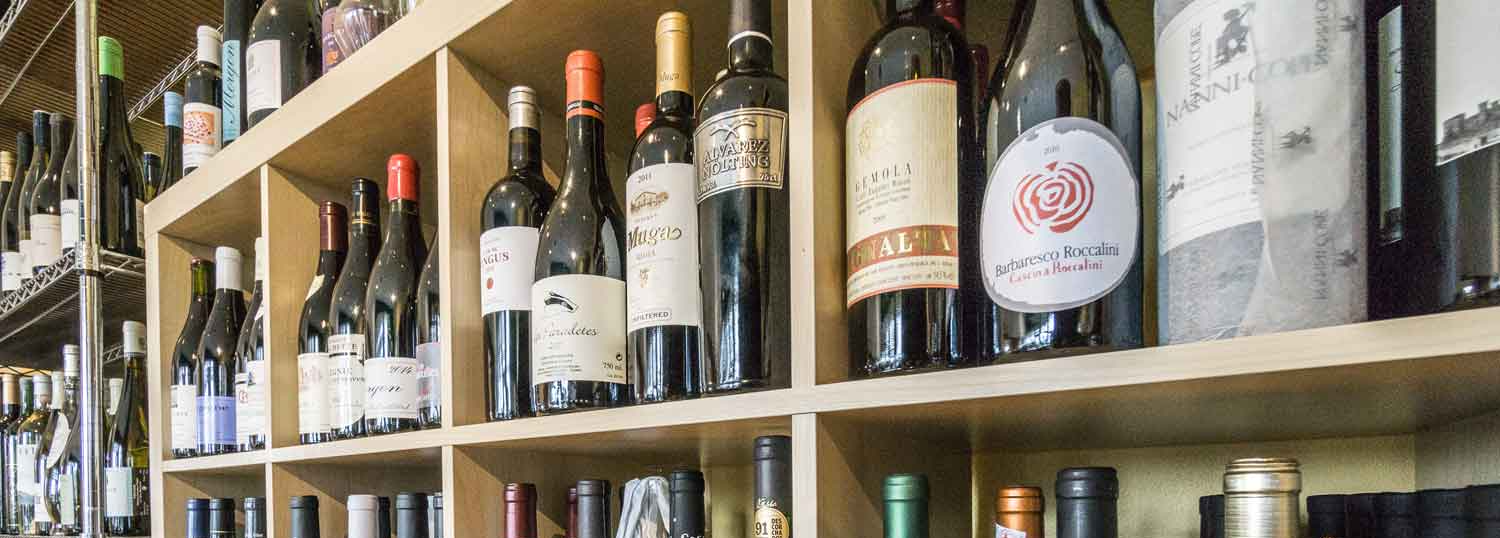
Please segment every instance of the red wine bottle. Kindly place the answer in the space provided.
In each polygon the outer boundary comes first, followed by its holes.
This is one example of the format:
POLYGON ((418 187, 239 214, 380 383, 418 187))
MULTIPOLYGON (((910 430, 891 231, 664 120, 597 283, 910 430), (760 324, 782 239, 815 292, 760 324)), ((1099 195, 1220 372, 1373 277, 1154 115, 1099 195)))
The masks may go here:
POLYGON ((566 166, 559 191, 541 227, 535 270, 535 282, 531 288, 531 309, 537 316, 531 332, 531 376, 534 410, 538 413, 553 413, 622 405, 630 402, 625 345, 624 223, 609 181, 604 153, 603 92, 604 75, 602 61, 593 51, 572 52, 566 61, 567 97, 566 122, 568 147, 566 166))
POLYGON ((417 385, 417 401, 419 426, 424 429, 440 427, 442 422, 441 389, 441 307, 439 249, 431 247, 420 274, 416 291, 416 306, 417 334, 416 356, 419 366, 417 385))
POLYGON ((62 114, 52 114, 50 120, 50 134, 53 157, 46 172, 39 178, 26 202, 28 217, 28 225, 32 247, 29 262, 35 275, 39 274, 62 256, 61 222, 61 202, 65 157, 72 146, 73 125, 71 119, 62 114))
POLYGON ((198 363, 196 367, 198 423, 197 456, 236 452, 235 399, 233 377, 235 350, 239 332, 246 315, 246 307, 243 297, 240 266, 242 261, 241 254, 234 248, 221 246, 216 249, 216 289, 213 309, 209 315, 198 348, 198 363))
POLYGON ((248 314, 242 325, 237 338, 234 372, 236 403, 236 443, 241 451, 265 449, 266 427, 266 416, 269 405, 267 389, 269 372, 264 340, 266 315, 269 305, 264 295, 264 282, 266 278, 268 259, 268 249, 265 236, 255 239, 255 274, 251 301, 247 310, 248 314))
POLYGON ((381 247, 379 212, 379 186, 370 179, 357 178, 353 181, 349 220, 349 252, 335 285, 329 314, 328 363, 328 380, 331 429, 336 440, 365 436, 366 387, 364 362, 367 355, 367 316, 365 308, 366 293, 375 256, 381 247))
POLYGON ((244 58, 246 129, 252 128, 300 92, 321 73, 319 18, 310 0, 267 0, 260 8, 251 25, 244 58))
POLYGON ((208 26, 199 26, 197 32, 197 63, 187 76, 186 87, 187 100, 183 107, 183 175, 188 175, 205 163, 222 148, 222 126, 223 122, 221 69, 220 68, 221 38, 218 31, 208 26))
POLYGON ((992 80, 985 124, 988 179, 960 193, 961 198, 980 201, 979 214, 963 222, 978 222, 977 241, 964 243, 965 254, 979 260, 978 286, 968 288, 974 292, 982 360, 996 359, 1029 352, 1070 352, 1139 347, 1142 343, 1140 165, 1140 95, 1134 68, 1104 4, 1098 0, 1064 2, 1023 0, 1016 7, 1003 61, 992 80), (1100 46, 1072 46, 1077 43, 1095 43, 1100 46))
POLYGON ((389 207, 385 234, 371 273, 365 297, 365 310, 368 357, 365 361, 366 397, 365 424, 368 434, 383 434, 418 429, 418 378, 420 367, 417 357, 418 325, 416 290, 423 262, 427 257, 427 246, 422 234, 419 207, 420 173, 416 161, 406 154, 396 154, 389 159, 387 192, 389 207))
POLYGON ((508 420, 532 414, 530 353, 532 316, 530 290, 535 278, 535 264, 541 225, 557 194, 542 173, 541 140, 535 92, 529 87, 519 86, 511 89, 508 96, 509 148, 509 173, 490 188, 481 207, 480 266, 481 302, 484 319, 484 337, 487 409, 489 420, 508 420))
POLYGON ((698 109, 699 122, 694 135, 700 248, 703 331, 704 392, 713 393, 765 387, 773 384, 772 377, 789 374, 789 194, 785 187, 787 171, 787 87, 785 79, 774 72, 770 0, 732 0, 728 44, 729 66, 724 76, 708 88, 698 109))
POLYGON ((100 248, 126 255, 140 257, 144 255, 144 183, 140 160, 140 152, 130 130, 123 75, 123 50, 118 41, 109 37, 100 37, 98 45, 100 73, 99 100, 101 108, 100 121, 99 181, 98 236, 100 248))
POLYGON ((627 314, 631 384, 638 404, 698 397, 701 391, 700 348, 702 298, 695 287, 684 288, 683 282, 692 282, 699 271, 693 152, 693 101, 691 83, 691 30, 687 15, 676 11, 663 14, 657 22, 656 116, 636 142, 630 161, 626 186, 627 214, 627 314))
POLYGON ((609 499, 611 491, 610 482, 606 480, 581 480, 576 484, 578 513, 576 530, 573 534, 578 538, 609 538, 612 534, 610 528, 610 503, 609 499))
POLYGON ((249 38, 250 28, 263 0, 223 0, 223 32, 221 60, 222 71, 221 99, 223 110, 223 125, 222 134, 223 144, 227 146, 240 136, 247 127, 248 112, 245 107, 246 84, 244 54, 249 38))
POLYGON ((183 328, 176 342, 171 356, 170 421, 169 437, 172 454, 177 458, 194 457, 197 453, 197 440, 196 373, 199 361, 198 349, 200 340, 214 303, 216 269, 212 261, 195 257, 190 263, 191 295, 183 328))
POLYGON ((503 538, 537 538, 537 493, 535 484, 527 483, 509 483, 504 487, 505 527, 503 538))
POLYGON ((333 202, 323 202, 319 209, 320 248, 317 267, 301 312, 299 323, 298 352, 299 384, 298 398, 299 420, 299 442, 303 444, 321 443, 333 440, 330 429, 329 374, 329 355, 328 342, 331 328, 329 314, 337 278, 344 264, 347 247, 347 211, 343 205, 333 202))
POLYGON ((968 46, 957 28, 934 11, 932 0, 886 0, 887 23, 866 44, 850 75, 847 98, 846 147, 846 300, 853 372, 862 375, 886 374, 938 366, 958 365, 962 362, 959 244, 959 187, 972 169, 971 64, 967 57, 968 46))
POLYGON ((164 128, 166 141, 162 151, 162 177, 156 187, 155 194, 157 196, 181 180, 183 175, 183 118, 184 100, 181 94, 169 91, 163 94, 164 128))

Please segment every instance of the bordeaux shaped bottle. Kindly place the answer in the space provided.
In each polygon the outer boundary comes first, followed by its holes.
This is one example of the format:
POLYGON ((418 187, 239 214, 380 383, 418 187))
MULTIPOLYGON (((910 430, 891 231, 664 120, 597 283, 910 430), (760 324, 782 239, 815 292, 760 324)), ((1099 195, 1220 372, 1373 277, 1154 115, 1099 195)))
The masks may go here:
POLYGON ((264 296, 264 283, 269 262, 266 237, 258 237, 255 241, 255 276, 251 301, 236 340, 234 371, 236 427, 236 444, 240 451, 257 450, 265 447, 266 430, 265 421, 269 400, 266 391, 269 378, 269 371, 264 340, 266 312, 270 307, 264 296))
POLYGON ((111 536, 145 536, 150 534, 149 455, 146 409, 147 388, 145 363, 146 357, 146 339, 144 323, 128 321, 123 324, 124 381, 107 435, 104 455, 105 505, 105 530, 111 536))
POLYGON ((962 363, 959 242, 959 185, 971 183, 971 65, 967 57, 967 44, 956 27, 934 13, 932 0, 886 0, 887 24, 867 43, 849 78, 846 132, 846 299, 853 370, 860 375, 883 374, 962 363))
POLYGON ((979 202, 979 214, 963 222, 979 222, 977 241, 965 244, 966 253, 979 259, 978 283, 970 287, 976 307, 981 360, 993 360, 1025 353, 1062 353, 1138 347, 1142 342, 1142 328, 1139 178, 1140 127, 1139 88, 1133 67, 1104 4, 1098 0, 1023 1, 1016 6, 1004 58, 991 83, 986 127, 988 177, 959 195, 979 202))
POLYGON ((529 87, 519 86, 511 89, 508 96, 509 148, 509 173, 490 188, 481 207, 480 265, 481 303, 484 319, 484 337, 487 411, 490 420, 508 420, 532 414, 531 395, 531 308, 530 289, 535 279, 535 263, 539 239, 539 230, 557 193, 542 173, 541 138, 535 92, 529 87))
POLYGON ((608 178, 603 139, 603 68, 601 59, 592 51, 574 51, 567 59, 568 102, 566 116, 568 149, 566 167, 558 193, 541 227, 534 283, 531 288, 531 310, 538 315, 532 328, 531 361, 533 408, 538 413, 552 413, 629 404, 630 396, 625 349, 624 223, 608 178))
POLYGON ((699 271, 692 130, 693 99, 691 84, 691 28, 686 14, 674 11, 663 14, 657 21, 656 117, 637 140, 629 162, 630 174, 626 181, 626 226, 628 345, 633 395, 640 404, 696 397, 701 391, 700 345, 702 300, 696 288, 683 284, 693 282, 699 271))
POLYGON ((197 389, 198 427, 197 456, 236 452, 235 401, 233 374, 235 352, 239 331, 246 316, 246 306, 243 298, 240 265, 243 257, 236 249, 221 246, 216 249, 216 288, 214 304, 198 346, 197 389))
POLYGON ((321 71, 318 15, 311 0, 267 0, 261 7, 253 20, 244 57, 246 93, 244 104, 248 117, 246 129, 252 128, 310 84, 321 71))
POLYGON ((754 461, 753 538, 791 538, 790 522, 793 516, 793 508, 791 488, 791 438, 787 436, 762 436, 754 440, 752 456, 754 461))
POLYGON ((197 456, 197 383, 196 374, 200 357, 198 353, 200 339, 214 305, 215 279, 216 268, 213 262, 205 259, 195 258, 190 263, 190 279, 191 295, 183 328, 174 346, 171 357, 170 418, 170 447, 175 458, 184 458, 197 456))
POLYGON ((99 98, 101 105, 101 135, 99 159, 99 239, 101 248, 126 255, 140 257, 144 255, 144 185, 138 149, 130 130, 123 77, 123 50, 117 40, 109 37, 100 37, 98 46, 100 71, 99 98))
POLYGON ((677 538, 703 538, 705 533, 704 478, 702 472, 691 470, 680 470, 671 472, 669 479, 669 495, 670 509, 669 536, 677 538))
POLYGON ((415 293, 416 299, 417 340, 416 353, 419 370, 417 385, 418 398, 419 426, 423 428, 435 428, 441 426, 442 419, 441 392, 441 310, 439 249, 434 247, 428 252, 426 262, 422 268, 415 293))
POLYGON ((381 248, 378 186, 370 179, 356 178, 352 184, 349 226, 349 252, 334 289, 329 315, 330 333, 328 343, 329 356, 328 377, 331 431, 337 440, 365 436, 365 413, 366 387, 364 361, 367 355, 366 340, 367 329, 365 296, 376 254, 381 248))
POLYGON ((787 375, 789 364, 789 194, 785 186, 787 171, 787 88, 785 79, 774 72, 770 2, 766 0, 733 0, 731 4, 727 73, 707 90, 698 109, 694 143, 696 165, 704 340, 705 392, 712 393, 766 387, 787 375))
POLYGON ((330 414, 328 374, 328 342, 330 330, 329 313, 337 277, 344 263, 348 243, 347 226, 347 211, 342 204, 325 201, 319 207, 320 248, 316 271, 309 286, 309 292, 303 306, 299 322, 298 353, 299 383, 298 387, 299 441, 303 444, 326 442, 332 440, 329 422, 330 414))
POLYGON ((156 186, 155 195, 158 196, 183 178, 183 117, 184 99, 182 95, 175 92, 166 92, 163 96, 165 143, 162 150, 163 160, 162 166, 163 170, 161 182, 156 186))
POLYGON ((30 198, 23 201, 26 207, 29 236, 32 241, 32 248, 29 260, 34 274, 38 274, 60 258, 62 249, 61 226, 61 202, 65 155, 72 146, 72 121, 63 114, 52 114, 50 120, 50 135, 53 157, 46 172, 40 177, 32 189, 30 198))
POLYGON ((416 289, 427 248, 422 232, 419 205, 420 174, 416 161, 406 154, 396 154, 388 160, 388 220, 382 245, 372 270, 365 298, 365 315, 368 325, 367 335, 368 357, 364 363, 366 383, 365 426, 368 433, 374 435, 417 429, 419 416, 417 387, 420 365, 417 358, 418 324, 426 322, 418 318, 416 289))
POLYGON ((199 26, 197 30, 197 63, 186 79, 186 102, 183 106, 183 176, 188 175, 204 164, 221 149, 223 121, 220 57, 222 50, 221 37, 218 31, 208 26, 199 26))

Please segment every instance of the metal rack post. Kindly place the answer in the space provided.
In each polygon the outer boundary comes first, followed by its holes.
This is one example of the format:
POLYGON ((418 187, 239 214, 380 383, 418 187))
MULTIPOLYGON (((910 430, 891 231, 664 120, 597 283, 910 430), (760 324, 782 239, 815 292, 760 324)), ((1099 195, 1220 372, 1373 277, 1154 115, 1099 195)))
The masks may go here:
POLYGON ((81 360, 79 397, 80 401, 82 462, 81 499, 82 537, 103 538, 102 423, 100 393, 102 378, 102 336, 100 252, 98 242, 98 185, 97 138, 99 119, 97 115, 97 39, 96 16, 97 0, 75 0, 76 145, 79 150, 78 167, 79 194, 83 223, 81 227, 76 269, 79 280, 79 328, 81 360))

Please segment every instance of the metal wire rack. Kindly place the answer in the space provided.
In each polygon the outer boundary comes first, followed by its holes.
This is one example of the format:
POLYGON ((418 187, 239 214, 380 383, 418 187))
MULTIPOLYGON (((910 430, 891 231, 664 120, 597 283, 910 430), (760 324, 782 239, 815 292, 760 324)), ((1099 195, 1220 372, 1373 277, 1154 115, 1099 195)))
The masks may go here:
MULTIPOLYGON (((71 250, 17 290, 0 298, 0 362, 14 367, 40 367, 57 365, 62 345, 77 342, 79 316, 78 286, 79 280, 74 270, 76 262, 71 250)), ((121 341, 121 322, 128 320, 143 321, 145 316, 145 263, 141 258, 104 251, 100 255, 103 295, 102 311, 105 341, 117 344, 121 341)), ((118 345, 105 352, 105 363, 119 356, 118 345)))

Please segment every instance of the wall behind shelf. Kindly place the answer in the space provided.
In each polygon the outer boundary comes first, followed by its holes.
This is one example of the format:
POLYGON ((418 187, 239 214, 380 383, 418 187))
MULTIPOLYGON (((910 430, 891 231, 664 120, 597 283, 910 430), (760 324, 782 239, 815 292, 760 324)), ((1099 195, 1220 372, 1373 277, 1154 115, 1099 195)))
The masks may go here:
POLYGON ((1453 488, 1476 484, 1500 483, 1500 412, 1494 412, 1418 433, 1416 447, 1416 481, 1419 488, 1453 488))

